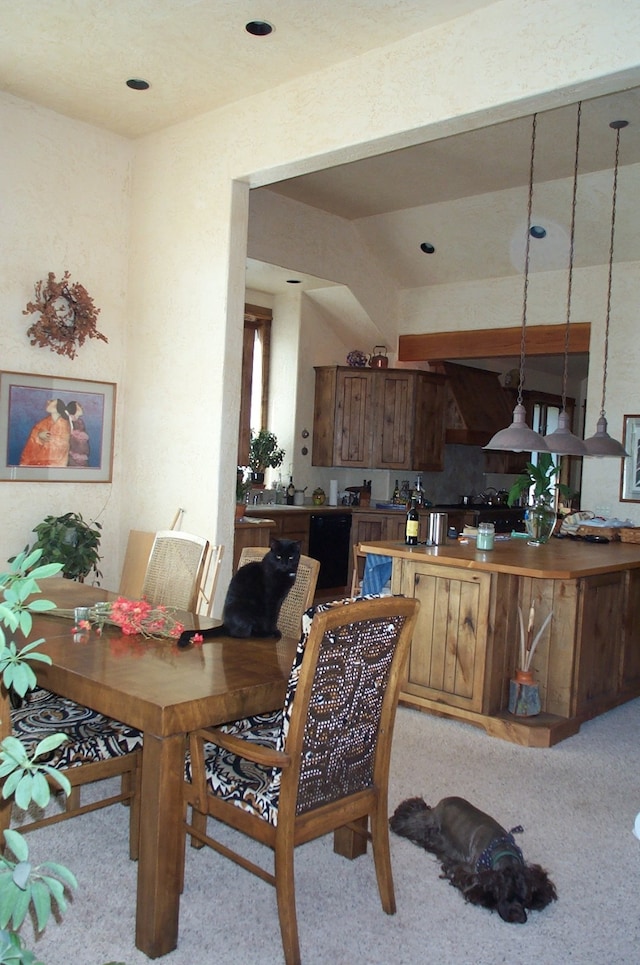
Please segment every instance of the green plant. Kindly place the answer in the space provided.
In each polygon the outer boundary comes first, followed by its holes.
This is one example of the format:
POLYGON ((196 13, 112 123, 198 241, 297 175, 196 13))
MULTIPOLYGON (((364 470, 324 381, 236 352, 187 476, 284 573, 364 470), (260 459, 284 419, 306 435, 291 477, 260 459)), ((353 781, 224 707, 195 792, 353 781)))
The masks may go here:
POLYGON ((538 456, 538 461, 536 465, 528 461, 524 471, 515 481, 509 491, 508 498, 508 505, 513 506, 523 493, 534 487, 534 500, 542 500, 551 505, 554 501, 554 491, 556 487, 562 496, 569 497, 573 494, 569 486, 562 484, 556 484, 555 480, 560 470, 560 465, 554 463, 551 453, 541 452, 538 456))
MULTIPOLYGON (((42 965, 26 947, 18 932, 29 911, 33 912, 37 929, 41 931, 49 921, 55 905, 61 915, 66 909, 65 891, 78 887, 75 877, 65 866, 51 861, 33 867, 26 841, 18 831, 7 829, 4 833, 6 847, 0 858, 0 962, 15 965, 42 965)), ((15 558, 10 572, 0 574, 0 673, 4 687, 22 697, 38 683, 31 662, 51 663, 50 656, 34 651, 44 640, 31 641, 19 649, 15 639, 7 639, 5 628, 12 634, 18 631, 26 639, 32 631, 32 615, 56 608, 52 601, 33 596, 41 591, 36 580, 58 574, 63 566, 59 563, 42 564, 42 550, 24 551, 15 558)), ((55 781, 66 795, 70 793, 70 785, 65 775, 46 763, 39 763, 37 759, 60 746, 66 739, 65 734, 54 734, 39 742, 31 758, 20 740, 12 736, 5 737, 0 744, 0 775, 3 799, 14 798, 19 807, 26 809, 32 802, 46 808, 51 794, 49 780, 55 781)))
POLYGON ((251 481, 246 478, 247 467, 238 466, 237 469, 236 494, 236 503, 244 503, 246 500, 246 496, 251 488, 251 481))
POLYGON ((97 522, 87 523, 79 513, 70 512, 58 517, 48 516, 34 528, 37 538, 33 545, 27 551, 42 550, 41 560, 43 564, 60 562, 63 576, 83 582, 87 575, 93 570, 98 581, 103 576, 97 565, 100 561, 99 548, 101 533, 101 524, 97 522))
POLYGON ((275 434, 265 429, 261 429, 256 433, 252 429, 249 451, 249 466, 253 472, 264 472, 267 467, 276 468, 281 465, 285 455, 285 450, 278 447, 278 442, 275 434))

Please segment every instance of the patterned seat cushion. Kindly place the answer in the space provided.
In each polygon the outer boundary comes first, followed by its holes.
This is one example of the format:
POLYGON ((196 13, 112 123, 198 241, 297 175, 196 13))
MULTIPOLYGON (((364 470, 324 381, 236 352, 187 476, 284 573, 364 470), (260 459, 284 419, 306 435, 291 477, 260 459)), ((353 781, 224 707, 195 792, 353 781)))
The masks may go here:
MULTIPOLYGON (((262 766, 247 760, 212 743, 205 743, 205 765, 207 784, 210 793, 264 819, 275 826, 277 822, 281 769, 262 766)), ((302 633, 296 650, 288 682, 284 706, 269 713, 248 717, 221 725, 219 730, 280 751, 284 749, 304 652, 314 614, 358 601, 355 597, 314 605, 306 611, 302 619, 302 633)), ((186 780, 191 782, 191 762, 188 754, 185 769, 186 780)), ((376 598, 376 594, 365 597, 369 599, 376 598)))
POLYGON ((28 753, 32 755, 38 742, 47 736, 57 733, 66 733, 68 741, 45 757, 39 758, 39 762, 52 764, 57 768, 64 769, 122 756, 142 746, 142 734, 136 729, 98 713, 71 700, 38 688, 28 694, 20 707, 11 711, 12 733, 24 743, 28 753))

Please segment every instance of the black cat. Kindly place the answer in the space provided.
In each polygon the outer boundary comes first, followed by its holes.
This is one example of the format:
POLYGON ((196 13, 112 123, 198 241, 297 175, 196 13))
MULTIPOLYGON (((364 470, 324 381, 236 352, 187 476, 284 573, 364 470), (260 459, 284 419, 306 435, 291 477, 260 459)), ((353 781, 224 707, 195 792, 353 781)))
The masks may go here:
POLYGON ((178 646, 186 647, 196 631, 206 638, 225 635, 239 638, 256 637, 280 638, 281 634, 276 625, 282 604, 295 581, 300 555, 300 542, 286 539, 272 539, 270 549, 261 561, 250 562, 240 567, 230 581, 223 609, 223 625, 203 631, 185 630, 178 639, 178 646))

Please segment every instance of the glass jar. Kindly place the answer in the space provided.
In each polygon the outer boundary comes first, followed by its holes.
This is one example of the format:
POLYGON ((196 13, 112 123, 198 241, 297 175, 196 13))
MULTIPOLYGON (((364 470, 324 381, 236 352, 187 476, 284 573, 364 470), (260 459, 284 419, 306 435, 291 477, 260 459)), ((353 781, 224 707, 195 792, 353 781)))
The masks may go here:
POLYGON ((494 548, 495 528, 493 523, 489 522, 480 522, 478 525, 477 539, 476 543, 478 550, 491 550, 494 548))

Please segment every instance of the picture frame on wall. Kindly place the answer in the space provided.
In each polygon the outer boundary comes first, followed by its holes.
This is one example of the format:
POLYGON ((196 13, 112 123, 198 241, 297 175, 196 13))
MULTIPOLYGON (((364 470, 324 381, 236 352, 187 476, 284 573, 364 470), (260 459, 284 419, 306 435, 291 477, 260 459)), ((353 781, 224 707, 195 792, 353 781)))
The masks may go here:
POLYGON ((4 371, 0 371, 0 481, 49 482, 110 482, 112 478, 116 391, 115 383, 4 371))
POLYGON ((629 455, 622 460, 620 490, 620 500, 628 502, 640 502, 640 415, 624 415, 623 420, 624 433, 623 438, 623 445, 629 455))

